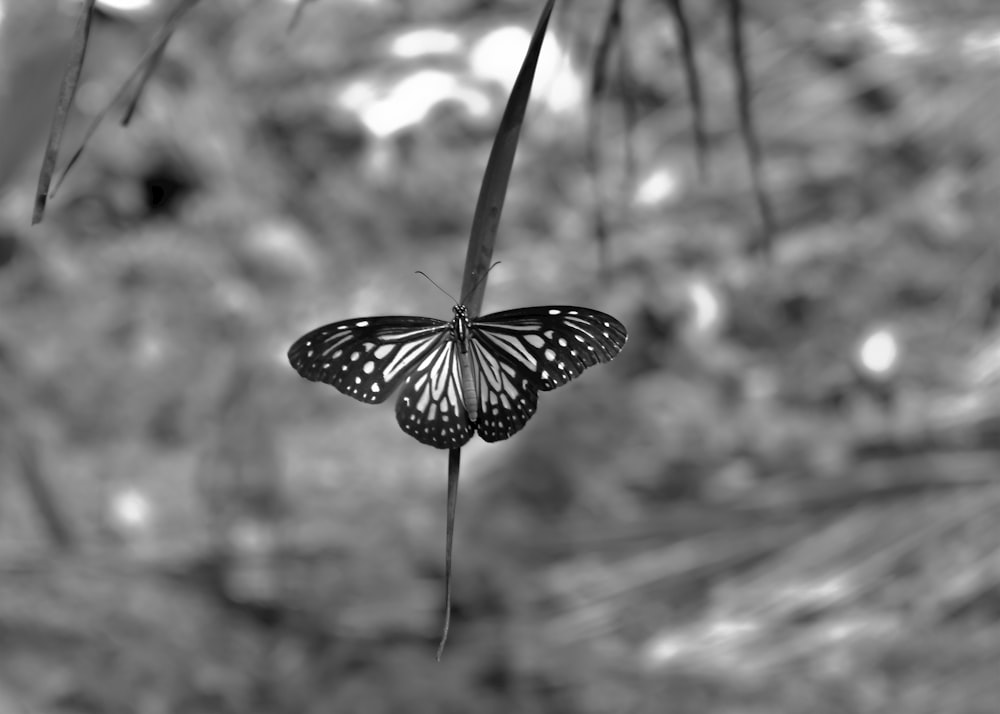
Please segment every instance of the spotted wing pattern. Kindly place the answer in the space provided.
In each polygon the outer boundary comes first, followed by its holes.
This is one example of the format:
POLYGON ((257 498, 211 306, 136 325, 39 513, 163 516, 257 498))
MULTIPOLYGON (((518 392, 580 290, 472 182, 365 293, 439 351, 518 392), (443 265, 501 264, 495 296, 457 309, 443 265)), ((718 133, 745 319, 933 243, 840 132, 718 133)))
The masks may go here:
POLYGON ((554 389, 577 377, 588 367, 614 359, 627 341, 627 331, 618 320, 602 312, 573 306, 545 306, 509 310, 492 314, 470 321, 470 341, 479 406, 479 417, 475 427, 485 441, 502 441, 522 429, 537 408, 537 393, 554 389))
POLYGON ((450 323, 432 318, 400 316, 385 316, 350 320, 329 324, 309 332, 294 343, 288 353, 289 362, 301 376, 310 380, 330 384, 343 393, 365 403, 382 403, 395 391, 413 369, 451 339, 450 323))
POLYGON ((468 345, 461 344, 466 311, 457 305, 453 322, 421 317, 374 317, 328 324, 307 334, 294 343, 288 353, 291 364, 302 377, 326 383, 364 403, 382 403, 402 385, 396 408, 397 420, 403 430, 421 442, 439 448, 456 448, 466 443, 476 431, 487 442, 501 441, 520 431, 537 409, 538 392, 555 389, 580 375, 587 367, 614 359, 628 339, 624 326, 612 316, 590 309, 568 306, 531 307, 498 312, 468 322, 468 345), (468 411, 463 393, 463 371, 468 368, 475 391, 469 408, 476 408, 475 421, 468 411))
POLYGON ((470 440, 476 428, 465 406, 462 390, 462 370, 459 356, 460 344, 452 338, 425 355, 407 376, 396 405, 397 421, 402 429, 422 443, 443 449, 458 448, 470 440))

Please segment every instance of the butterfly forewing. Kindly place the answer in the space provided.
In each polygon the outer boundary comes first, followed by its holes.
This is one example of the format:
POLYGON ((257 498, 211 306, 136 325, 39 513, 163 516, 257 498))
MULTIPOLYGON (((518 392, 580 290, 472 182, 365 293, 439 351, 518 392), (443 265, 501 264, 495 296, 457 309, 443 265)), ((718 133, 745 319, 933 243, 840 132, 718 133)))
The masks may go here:
POLYGON ((466 409, 462 392, 462 375, 459 354, 460 346, 455 340, 449 340, 426 354, 407 376, 396 405, 397 421, 402 429, 422 443, 441 448, 456 448, 466 443, 473 435, 475 428, 466 409))
POLYGON ((382 403, 395 391, 409 373, 429 354, 434 352, 450 339, 450 323, 432 318, 401 316, 382 316, 344 321, 323 326, 306 334, 294 343, 288 353, 289 362, 301 376, 310 380, 330 384, 343 393, 367 403, 382 403))
POLYGON ((483 351, 516 369, 535 390, 552 390, 578 376, 588 367, 613 359, 621 350, 627 339, 626 329, 618 320, 602 312, 573 306, 545 306, 509 310, 491 314, 472 321, 470 330, 473 342, 483 346, 483 351))

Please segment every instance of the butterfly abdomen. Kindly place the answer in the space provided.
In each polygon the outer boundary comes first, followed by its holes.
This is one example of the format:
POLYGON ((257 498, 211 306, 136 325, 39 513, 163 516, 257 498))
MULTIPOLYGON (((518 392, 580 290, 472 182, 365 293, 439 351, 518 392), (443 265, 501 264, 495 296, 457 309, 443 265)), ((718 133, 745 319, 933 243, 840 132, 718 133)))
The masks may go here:
POLYGON ((469 351, 461 351, 459 357, 461 365, 463 399, 470 419, 474 424, 478 419, 478 398, 474 382, 474 373, 469 351))

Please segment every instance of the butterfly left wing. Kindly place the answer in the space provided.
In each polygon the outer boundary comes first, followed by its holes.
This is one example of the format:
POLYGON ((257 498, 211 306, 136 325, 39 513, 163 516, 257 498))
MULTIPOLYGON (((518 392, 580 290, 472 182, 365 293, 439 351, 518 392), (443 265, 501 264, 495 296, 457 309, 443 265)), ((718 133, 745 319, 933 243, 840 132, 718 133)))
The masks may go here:
POLYGON ((385 401, 427 354, 449 339, 449 323, 433 318, 401 316, 384 316, 349 320, 322 326, 299 338, 289 349, 288 358, 294 369, 304 378, 332 385, 343 393, 365 403, 380 403, 385 401))
POLYGON ((537 392, 552 390, 578 376, 588 367, 614 359, 627 341, 627 331, 616 318, 595 310, 570 306, 545 306, 515 309, 491 314, 470 322, 470 341, 479 405, 479 416, 476 426, 481 437, 487 441, 498 441, 509 437, 523 428, 537 408, 537 392))
POLYGON ((396 405, 397 422, 404 431, 422 443, 442 449, 458 448, 470 440, 475 430, 463 400, 461 367, 459 353, 460 347, 456 341, 449 339, 426 354, 407 376, 396 405))

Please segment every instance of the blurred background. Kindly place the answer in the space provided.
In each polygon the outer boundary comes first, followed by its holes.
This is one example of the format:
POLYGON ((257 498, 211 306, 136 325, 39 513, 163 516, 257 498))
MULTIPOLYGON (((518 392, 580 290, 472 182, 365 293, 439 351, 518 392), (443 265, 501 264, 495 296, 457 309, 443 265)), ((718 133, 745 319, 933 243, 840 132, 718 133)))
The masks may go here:
MULTIPOLYGON (((631 330, 620 358, 540 400, 539 412, 515 440, 465 448, 456 538, 455 615, 443 663, 433 661, 442 613, 446 454, 420 445, 397 429, 392 407, 370 408, 296 376, 283 355, 294 338, 325 322, 372 314, 450 315, 450 301, 412 271, 419 268, 456 292, 478 186, 499 117, 540 7, 531 0, 313 0, 290 31, 297 3, 272 0, 199 2, 178 27, 127 130, 110 121, 99 130, 36 228, 27 227, 44 143, 79 6, 69 0, 0 0, 0 713, 566 712, 695 713, 995 712, 1000 698, 1000 285, 999 281, 1000 9, 992 0, 748 0, 744 25, 767 183, 779 228, 769 262, 748 249, 759 225, 741 140, 724 7, 687 2, 705 96, 711 172, 698 180, 678 38, 667 1, 629 0, 603 101, 591 103, 597 48, 608 23, 609 0, 580 0, 559 5, 540 66, 506 204, 485 311, 556 302, 585 304, 616 314, 631 330)), ((173 2, 105 0, 100 7, 64 147, 71 151, 145 51, 173 2)))

